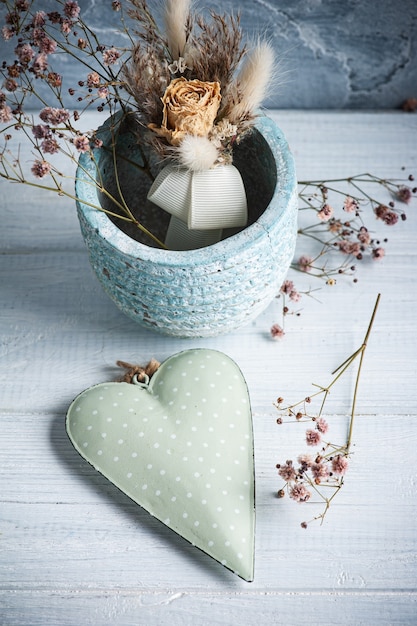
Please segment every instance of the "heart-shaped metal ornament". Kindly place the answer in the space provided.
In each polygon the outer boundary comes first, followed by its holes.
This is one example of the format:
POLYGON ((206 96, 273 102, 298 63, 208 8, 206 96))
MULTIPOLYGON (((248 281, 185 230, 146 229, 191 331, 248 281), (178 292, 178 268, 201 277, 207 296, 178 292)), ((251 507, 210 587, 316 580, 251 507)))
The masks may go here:
POLYGON ((108 383, 97 385, 81 393, 69 407, 66 422, 67 433, 77 451, 97 470, 143 508, 181 536, 247 581, 253 581, 255 516, 252 418, 249 395, 244 377, 235 362, 221 352, 205 349, 196 349, 178 353, 163 362, 148 384, 108 383))

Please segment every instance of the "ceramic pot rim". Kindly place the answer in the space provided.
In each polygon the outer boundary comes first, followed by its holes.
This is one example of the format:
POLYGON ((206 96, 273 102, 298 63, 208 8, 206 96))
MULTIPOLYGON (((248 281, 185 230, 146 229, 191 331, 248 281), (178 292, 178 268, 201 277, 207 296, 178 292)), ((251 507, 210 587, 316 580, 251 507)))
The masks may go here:
POLYGON ((77 207, 92 228, 112 246, 121 252, 133 258, 162 265, 187 266, 205 265, 216 258, 227 258, 236 254, 237 250, 246 248, 256 240, 266 235, 284 215, 296 186, 296 179, 294 161, 283 133, 273 120, 265 116, 261 116, 256 120, 255 127, 267 142, 275 161, 277 172, 277 181, 274 193, 267 207, 257 221, 238 233, 211 246, 188 251, 165 250, 148 246, 133 239, 118 228, 109 218, 106 213, 95 208, 100 205, 97 189, 90 181, 95 175, 95 164, 87 154, 80 155, 80 165, 77 170, 76 185, 77 207), (92 206, 84 203, 83 199, 89 202, 92 206))

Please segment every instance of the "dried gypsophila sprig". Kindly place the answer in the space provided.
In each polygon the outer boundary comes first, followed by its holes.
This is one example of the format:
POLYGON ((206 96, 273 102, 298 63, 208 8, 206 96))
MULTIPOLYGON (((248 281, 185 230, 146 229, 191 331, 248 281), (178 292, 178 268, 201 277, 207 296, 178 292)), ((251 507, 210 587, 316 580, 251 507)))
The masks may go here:
MULTIPOLYGON (((291 460, 275 465, 279 475, 286 483, 278 490, 277 494, 280 499, 287 493, 295 502, 308 502, 315 493, 324 504, 324 510, 310 521, 320 520, 322 523, 334 498, 343 486, 345 474, 348 470, 359 383, 364 356, 380 300, 380 294, 378 294, 363 342, 359 348, 331 373, 334 377, 327 386, 313 385, 319 390, 314 393, 291 405, 283 406, 285 400, 280 396, 274 404, 280 414, 276 421, 280 425, 284 423, 286 416, 295 419, 299 424, 308 422, 313 425, 305 432, 305 443, 310 447, 321 447, 315 455, 307 454, 302 454, 297 457, 298 466, 291 460), (323 439, 329 429, 329 424, 323 416, 326 403, 331 389, 341 378, 346 371, 355 363, 359 359, 356 376, 346 440, 342 445, 334 444, 323 439), (318 412, 314 412, 309 408, 315 397, 322 397, 318 412)), ((301 525, 305 529, 309 523, 304 521, 301 525)))
POLYGON ((140 123, 153 131, 148 140, 161 157, 174 159, 189 169, 208 169, 213 166, 232 162, 233 147, 251 127, 269 85, 274 63, 272 48, 267 42, 260 42, 250 52, 243 43, 239 17, 218 14, 211 11, 211 22, 192 12, 190 0, 166 0, 164 14, 164 33, 160 30, 151 15, 146 0, 132 0, 134 7, 130 13, 142 27, 136 32, 138 39, 130 62, 125 66, 124 74, 128 90, 136 101, 140 123))
MULTIPOLYGON (((2 63, 0 70, 3 80, 3 88, 0 92, 0 121, 4 126, 1 132, 4 142, 0 149, 0 178, 48 190, 75 200, 73 192, 68 190, 67 181, 76 178, 65 169, 65 173, 54 165, 54 155, 61 154, 76 168, 80 153, 88 153, 95 162, 100 149, 109 150, 94 131, 80 131, 77 123, 84 112, 93 106, 100 112, 105 111, 111 115, 121 110, 125 125, 132 118, 130 96, 125 90, 121 72, 125 60, 130 54, 130 49, 117 49, 112 45, 104 45, 82 18, 80 8, 75 0, 55 0, 57 10, 48 12, 36 9, 36 2, 27 0, 5 0, 6 13, 3 37, 13 45, 14 59, 2 63), (65 80, 53 67, 53 62, 60 52, 77 62, 81 71, 79 83, 64 90, 65 80), (28 174, 20 161, 20 148, 14 149, 15 134, 24 135, 32 149, 33 163, 28 174), (35 120, 27 109, 40 106, 39 119, 35 120), (66 107, 67 93, 74 101, 74 108, 66 107), (41 88, 46 87, 47 95, 41 88)), ((159 247, 166 247, 132 213, 120 189, 117 198, 108 192, 97 168, 97 179, 86 172, 87 180, 99 193, 109 197, 115 212, 94 204, 96 209, 134 224, 159 247)), ((144 151, 139 144, 137 148, 141 153, 143 165, 134 164, 150 178, 151 183, 154 178, 144 151)), ((130 34, 125 25, 121 4, 113 1, 113 9, 121 14, 121 25, 130 41, 130 34)), ((116 141, 112 141, 112 147, 116 181, 119 179, 116 153, 116 141)), ((115 139, 118 131, 116 125, 112 132, 115 139)))
MULTIPOLYGON (((304 222, 307 214, 311 219, 310 223, 301 225, 298 231, 297 253, 294 258, 291 269, 315 279, 325 282, 327 286, 334 287, 340 278, 351 277, 354 283, 358 283, 357 270, 366 260, 379 261, 385 257, 385 249, 388 239, 375 234, 369 220, 372 217, 381 224, 382 228, 395 226, 406 220, 405 206, 416 197, 417 187, 413 187, 414 177, 411 173, 404 179, 393 179, 381 178, 371 174, 362 174, 341 179, 299 182, 300 217, 304 222), (379 191, 389 192, 389 199, 382 199, 368 189, 371 184, 379 191), (300 251, 308 246, 309 255, 300 251), (317 249, 311 254, 313 246, 317 249)), ((281 322, 272 324, 270 332, 273 339, 281 339, 285 334, 285 320, 288 315, 300 316, 301 310, 300 301, 302 296, 307 295, 317 299, 317 288, 300 289, 296 284, 296 279, 292 276, 283 283, 277 296, 281 301, 281 322)))

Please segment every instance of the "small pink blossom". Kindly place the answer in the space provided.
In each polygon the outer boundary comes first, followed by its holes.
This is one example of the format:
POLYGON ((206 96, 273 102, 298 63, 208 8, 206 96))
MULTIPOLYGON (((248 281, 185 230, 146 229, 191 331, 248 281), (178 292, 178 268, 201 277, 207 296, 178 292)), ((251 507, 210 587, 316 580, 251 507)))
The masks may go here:
POLYGON ((333 233, 337 234, 338 233, 342 230, 343 226, 343 225, 340 220, 331 219, 329 222, 328 226, 328 230, 333 233))
POLYGON ((31 170, 33 174, 36 178, 42 178, 48 174, 50 173, 51 167, 49 163, 45 161, 36 160, 33 165, 31 169, 31 170))
POLYGON ((305 471, 310 467, 311 467, 313 463, 313 459, 311 455, 305 454, 303 454, 298 456, 297 460, 300 465, 302 470, 305 471))
POLYGON ((90 148, 90 144, 89 139, 88 137, 84 135, 80 135, 80 136, 75 137, 73 142, 75 147, 78 151, 83 153, 88 152, 90 148))
POLYGON ((385 215, 389 210, 389 209, 386 205, 380 204, 374 210, 375 214, 378 219, 383 219, 385 215))
POLYGON ((305 502, 309 500, 311 496, 311 494, 304 485, 299 484, 294 486, 291 490, 289 494, 290 497, 298 502, 305 502))
POLYGON ((321 480, 326 479, 329 477, 329 471, 327 465, 323 463, 314 463, 311 468, 311 471, 314 478, 316 482, 320 482, 321 480))
POLYGON ((285 334, 285 333, 282 327, 278 324, 273 324, 270 330, 271 335, 273 339, 281 339, 285 334))
POLYGON ((410 188, 406 186, 400 186, 397 192, 397 196, 399 200, 405 203, 409 203, 412 198, 412 192, 410 188))
POLYGON ((100 77, 98 73, 94 71, 90 72, 87 76, 87 86, 90 88, 94 88, 99 86, 100 84, 100 77))
POLYGON ((2 31, 3 39, 6 41, 10 40, 14 35, 14 31, 12 28, 4 26, 2 29, 2 31))
POLYGON ((360 245, 359 243, 353 242, 346 240, 342 240, 338 242, 337 242, 340 252, 341 252, 348 255, 352 255, 357 257, 361 252, 360 245))
POLYGON ((54 154, 58 152, 59 152, 59 145, 58 143, 55 139, 49 138, 46 139, 45 138, 41 144, 41 147, 44 153, 54 154))
POLYGON ((43 36, 39 41, 38 46, 40 50, 40 52, 46 55, 49 55, 55 52, 57 45, 56 41, 46 36, 43 36))
POLYGON ((7 91, 12 92, 16 91, 17 87, 18 89, 18 85, 17 81, 11 78, 7 78, 5 81, 4 86, 7 91))
POLYGON ((321 221, 327 221, 331 219, 333 215, 334 211, 332 207, 328 204, 324 204, 320 211, 318 211, 317 216, 321 221))
POLYGON ((294 302, 298 302, 301 298, 301 294, 295 289, 294 289, 290 292, 289 296, 290 300, 294 302))
POLYGON ((22 12, 27 11, 29 8, 29 2, 26 0, 16 0, 16 9, 22 12))
POLYGON ((103 99, 107 98, 109 91, 107 87, 101 86, 103 87, 99 87, 97 91, 98 96, 103 99))
POLYGON ((287 482, 289 482, 295 479, 296 475, 296 473, 292 464, 292 461, 287 461, 285 465, 279 467, 278 472, 279 476, 282 478, 287 482))
POLYGON ((360 242, 364 245, 368 245, 371 241, 371 237, 366 227, 362 226, 359 231, 358 235, 357 236, 360 242))
POLYGON ((348 468, 348 462, 345 456, 339 455, 338 455, 332 459, 332 471, 336 474, 340 475, 344 475, 346 472, 348 468))
POLYGON ((381 260, 385 255, 385 249, 380 247, 375 249, 372 252, 372 258, 376 260, 381 260))
POLYGON ((120 52, 115 48, 114 47, 108 49, 103 52, 103 61, 105 65, 112 65, 116 63, 120 56, 120 52))
POLYGON ((7 105, 3 104, 0 108, 0 123, 5 123, 10 122, 13 118, 12 112, 11 108, 7 105))
POLYGON ((346 196, 343 207, 344 211, 348 213, 355 213, 358 209, 358 202, 349 196, 346 196))
POLYGON ((39 139, 43 139, 48 137, 51 135, 51 131, 49 126, 47 125, 36 125, 32 127, 32 132, 35 138, 39 139))
POLYGON ((398 221, 398 214, 393 211, 387 211, 384 216, 383 220, 388 226, 395 225, 398 221))
POLYGON ((28 65, 35 56, 35 52, 30 44, 26 43, 20 44, 15 48, 15 53, 19 61, 23 65, 28 65))
POLYGON ((40 119, 46 123, 52 124, 54 126, 68 121, 70 116, 68 111, 66 109, 49 107, 45 107, 39 114, 40 119))
POLYGON ((65 15, 69 18, 74 19, 78 18, 80 12, 80 8, 76 0, 67 0, 65 3, 64 7, 64 11, 65 15))
POLYGON ((32 22, 33 27, 37 28, 38 27, 43 27, 46 23, 46 13, 43 11, 38 11, 34 16, 32 22))
POLYGON ((61 32, 65 35, 69 35, 71 31, 72 27, 72 23, 70 20, 66 19, 63 19, 61 25, 61 32))
POLYGON ((48 58, 46 53, 42 52, 42 53, 38 54, 35 59, 33 63, 32 68, 36 76, 37 75, 44 73, 47 69, 48 65, 48 58))
POLYGON ((311 446, 315 446, 319 444, 321 440, 321 436, 319 432, 315 430, 307 430, 306 433, 306 439, 307 445, 311 446))
POLYGON ((286 280, 281 286, 280 291, 284 294, 290 294, 290 293, 294 288, 294 284, 292 281, 288 280, 286 280))
POLYGON ((328 424, 324 418, 319 418, 316 422, 316 427, 319 432, 323 434, 325 434, 328 430, 329 427, 328 424))
POLYGON ((311 272, 311 264, 313 260, 311 257, 303 255, 299 258, 298 263, 300 270, 307 272, 311 272))

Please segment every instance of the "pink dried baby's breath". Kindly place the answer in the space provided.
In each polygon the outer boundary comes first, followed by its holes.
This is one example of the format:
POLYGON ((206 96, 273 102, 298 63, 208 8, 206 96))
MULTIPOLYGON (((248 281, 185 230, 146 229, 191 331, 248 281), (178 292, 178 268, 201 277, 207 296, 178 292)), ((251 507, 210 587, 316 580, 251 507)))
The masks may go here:
POLYGON ((94 88, 99 86, 100 84, 100 77, 98 73, 94 71, 95 72, 90 72, 87 76, 87 86, 90 88, 94 88))
POLYGON ((3 104, 0 108, 0 121, 1 123, 5 123, 10 122, 13 118, 12 112, 11 108, 7 105, 3 104))
POLYGON ((378 247, 372 251, 372 258, 375 260, 380 260, 385 256, 385 252, 384 248, 378 247))
POLYGON ((356 212, 358 208, 358 202, 349 196, 346 196, 343 206, 343 210, 349 213, 356 213, 356 212))
POLYGON ((109 91, 107 87, 103 86, 98 88, 97 93, 100 98, 105 99, 109 95, 109 91))
POLYGON ((368 245, 371 241, 371 236, 368 231, 366 227, 362 226, 359 231, 358 235, 357 236, 360 242, 364 245, 368 245))
POLYGON ((49 107, 45 107, 39 114, 40 119, 46 123, 54 126, 63 123, 67 122, 70 116, 69 112, 66 109, 49 107))
POLYGON ((12 28, 4 26, 2 29, 2 31, 3 39, 6 41, 10 40, 14 35, 14 31, 12 28))
POLYGON ((90 144, 89 139, 88 137, 84 135, 80 135, 80 136, 75 137, 73 141, 75 147, 78 151, 83 153, 88 152, 90 148, 90 144))
POLYGON ((281 339, 285 334, 285 333, 282 327, 278 324, 273 324, 270 330, 271 336, 275 339, 281 339))
POLYGON ((49 174, 51 170, 51 165, 47 162, 43 160, 36 160, 33 165, 31 169, 32 174, 37 178, 42 178, 49 174))
POLYGON ((361 252, 360 244, 355 242, 353 242, 346 240, 342 240, 338 242, 337 243, 339 249, 343 254, 355 256, 357 257, 361 252))
POLYGON ((18 44, 15 49, 15 53, 19 61, 23 65, 28 65, 35 56, 35 52, 32 47, 29 43, 18 44))
POLYGON ((318 211, 317 216, 321 221, 327 221, 331 219, 333 215, 334 211, 332 207, 328 204, 324 204, 320 211, 318 211))
POLYGON ((32 132, 35 138, 39 139, 43 139, 49 137, 51 134, 51 130, 49 126, 47 125, 34 125, 32 128, 32 132))
POLYGON ((43 52, 39 54, 38 54, 35 59, 33 63, 32 68, 36 76, 37 75, 38 76, 46 71, 48 67, 48 58, 47 53, 43 52))
POLYGON ((329 471, 327 465, 323 463, 314 463, 311 468, 311 471, 313 476, 316 481, 320 481, 329 477, 329 471))
POLYGON ((409 203, 412 198, 412 192, 410 188, 406 186, 400 186, 397 192, 397 196, 399 200, 405 203, 409 203))
POLYGON ((64 7, 64 11, 65 15, 69 18, 74 19, 78 18, 80 12, 80 8, 76 0, 67 0, 65 3, 64 7))
POLYGON ((281 286, 280 291, 284 294, 290 294, 291 292, 294 288, 294 284, 292 281, 288 280, 286 280, 281 286))
POLYGON ((50 154, 55 154, 55 153, 59 152, 59 145, 56 139, 48 138, 41 143, 41 147, 43 151, 44 152, 50 154))
POLYGON ((324 418, 319 418, 316 422, 316 427, 319 432, 323 434, 325 434, 328 430, 329 426, 328 424, 324 418))
POLYGON ((294 480, 296 476, 296 473, 293 466, 291 461, 287 461, 285 465, 281 466, 278 471, 279 476, 282 478, 287 482, 294 480))
POLYGON ((311 496, 311 494, 308 490, 304 485, 300 484, 296 485, 290 490, 289 495, 290 497, 298 502, 305 502, 309 500, 311 496))
POLYGON ((106 66, 112 65, 116 63, 120 56, 120 52, 115 48, 114 47, 108 49, 103 52, 103 59, 104 65, 108 65, 106 66))
POLYGON ((302 468, 302 469, 306 469, 310 467, 313 463, 313 459, 310 454, 309 456, 308 454, 303 454, 298 456, 297 460, 300 464, 302 468))
POLYGON ((311 266, 313 259, 308 256, 304 255, 300 257, 298 261, 298 265, 300 269, 301 270, 305 272, 310 272, 312 268, 311 267, 311 266))
POLYGON ((346 472, 348 468, 348 462, 346 457, 341 455, 338 455, 332 459, 332 471, 336 474, 340 475, 344 475, 346 472))
POLYGON ((306 433, 306 439, 307 445, 311 446, 315 446, 319 444, 321 440, 321 436, 319 432, 315 430, 307 430, 306 433))
POLYGON ((38 11, 34 16, 32 22, 33 27, 37 28, 38 27, 43 27, 46 23, 46 13, 43 11, 38 11))

